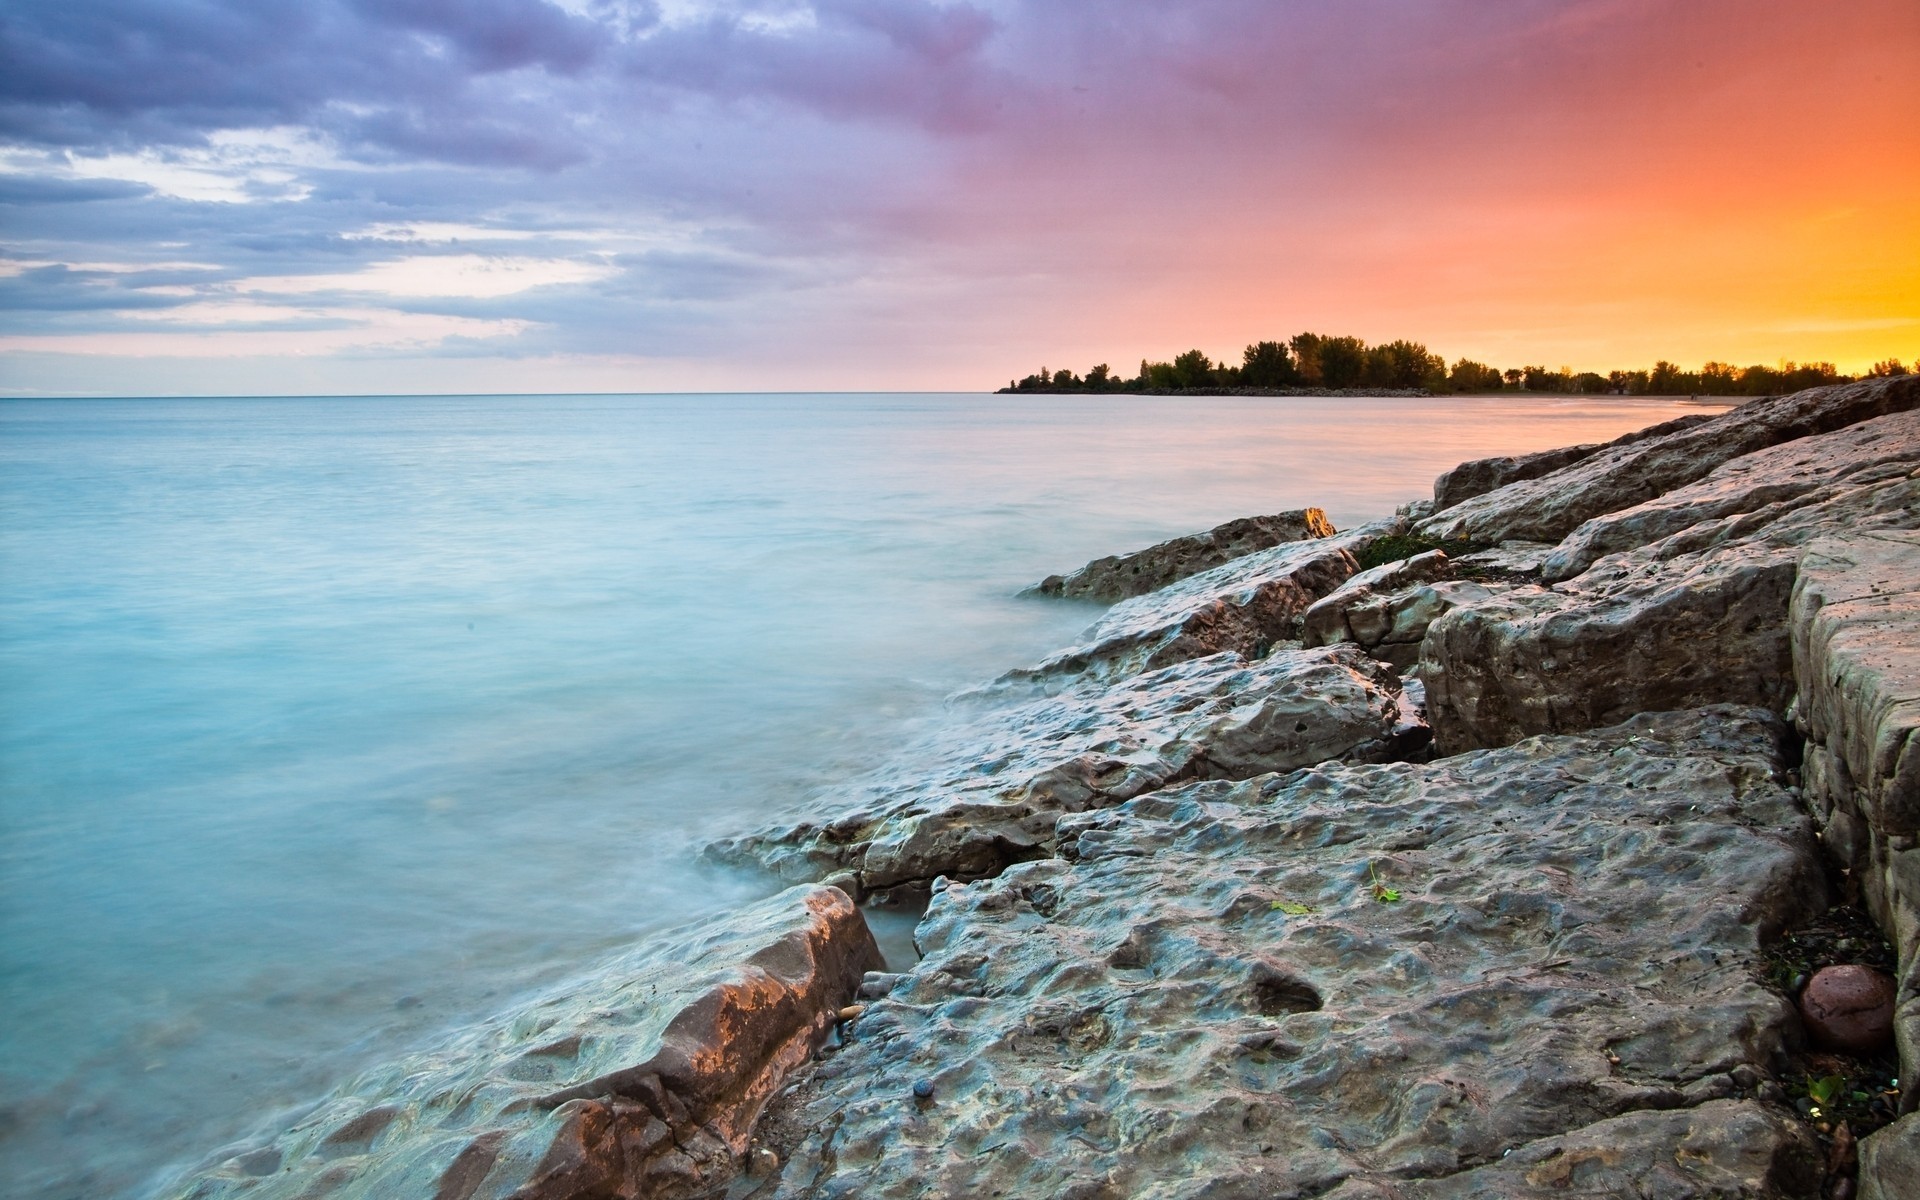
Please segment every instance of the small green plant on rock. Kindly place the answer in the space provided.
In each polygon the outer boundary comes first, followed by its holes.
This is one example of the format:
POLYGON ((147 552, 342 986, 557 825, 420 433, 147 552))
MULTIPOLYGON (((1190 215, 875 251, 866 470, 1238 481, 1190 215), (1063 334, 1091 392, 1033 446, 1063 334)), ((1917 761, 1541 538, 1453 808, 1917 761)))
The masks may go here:
POLYGON ((1369 873, 1373 898, 1379 903, 1391 903, 1401 901, 1402 893, 1398 890, 1387 885, 1381 881, 1378 875, 1376 865, 1369 862, 1369 873))
POLYGON ((1378 537, 1356 556, 1359 567, 1364 570, 1409 558, 1435 549, 1443 550, 1450 558, 1490 548, 1487 544, 1478 543, 1467 539, 1438 539, 1415 534, 1397 535, 1378 537))

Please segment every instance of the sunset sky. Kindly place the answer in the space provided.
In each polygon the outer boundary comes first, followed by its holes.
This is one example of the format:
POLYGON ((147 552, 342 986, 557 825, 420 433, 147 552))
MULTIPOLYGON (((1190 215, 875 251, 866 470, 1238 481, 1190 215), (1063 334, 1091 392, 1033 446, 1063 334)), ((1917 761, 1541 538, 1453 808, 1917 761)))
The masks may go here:
POLYGON ((1913 0, 1315 0, 975 0, 302 0, 7 0, 0 26, 0 394, 139 394, 992 387, 1044 365, 1124 368, 1194 346, 1233 360, 1248 341, 1314 331, 1421 340, 1446 357, 1603 370, 1653 362, 1833 360, 1845 371, 1920 354, 1920 8, 1913 0))

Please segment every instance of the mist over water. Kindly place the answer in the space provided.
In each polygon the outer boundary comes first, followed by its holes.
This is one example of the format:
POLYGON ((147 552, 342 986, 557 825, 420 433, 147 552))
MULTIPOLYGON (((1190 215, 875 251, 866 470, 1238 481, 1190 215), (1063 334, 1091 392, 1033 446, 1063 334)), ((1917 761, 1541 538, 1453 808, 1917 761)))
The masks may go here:
POLYGON ((1045 574, 1241 516, 1319 504, 1342 529, 1426 494, 1434 473, 1463 459, 1602 439, 1692 410, 1667 401, 1610 398, 1340 399, 1029 397, 867 394, 0 401, 0 1147, 8 1195, 143 1196, 166 1176, 377 1060, 592 965, 597 955, 776 886, 696 869, 691 854, 703 838, 741 830, 872 763, 940 713, 940 697, 1065 644, 1096 611, 1013 596, 1045 574))

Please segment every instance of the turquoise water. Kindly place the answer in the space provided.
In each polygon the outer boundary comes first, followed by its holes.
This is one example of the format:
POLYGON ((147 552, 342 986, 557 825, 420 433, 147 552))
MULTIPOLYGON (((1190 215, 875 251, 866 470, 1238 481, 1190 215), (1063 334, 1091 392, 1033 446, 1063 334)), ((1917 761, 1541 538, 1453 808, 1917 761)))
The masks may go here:
POLYGON ((701 838, 738 830, 871 762, 939 712, 940 697, 1065 643, 1094 610, 1013 597, 1045 573, 1241 515, 1320 504, 1341 527, 1386 514, 1460 459, 1606 438, 1689 410, 1670 402, 1614 399, 1144 399, 910 394, 0 401, 0 1139, 6 1195, 134 1197, 262 1121, 286 1115, 359 1066, 577 970, 644 933, 772 889, 763 881, 703 873, 690 860, 701 838))

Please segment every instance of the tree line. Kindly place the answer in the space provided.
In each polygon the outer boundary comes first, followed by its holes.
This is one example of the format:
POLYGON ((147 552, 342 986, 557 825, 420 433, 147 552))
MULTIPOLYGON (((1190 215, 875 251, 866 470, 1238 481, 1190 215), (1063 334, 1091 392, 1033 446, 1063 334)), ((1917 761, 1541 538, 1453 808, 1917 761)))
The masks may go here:
MULTIPOLYGON (((1302 333, 1286 341, 1259 341, 1244 348, 1241 363, 1215 362, 1196 348, 1165 362, 1141 361, 1139 374, 1131 378, 1115 374, 1107 364, 1097 364, 1081 376, 1068 369, 1038 371, 999 390, 1004 393, 1115 393, 1309 389, 1451 393, 1510 391, 1589 394, 1754 396, 1778 394, 1855 379, 1826 362, 1746 366, 1711 361, 1692 372, 1663 359, 1647 370, 1614 370, 1605 375, 1533 365, 1502 369, 1462 357, 1451 365, 1420 343, 1398 340, 1371 345, 1356 337, 1302 333)), ((1906 375, 1910 370, 1896 358, 1876 363, 1868 375, 1906 375)))

